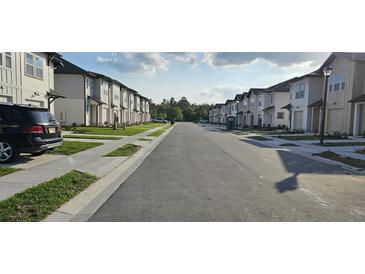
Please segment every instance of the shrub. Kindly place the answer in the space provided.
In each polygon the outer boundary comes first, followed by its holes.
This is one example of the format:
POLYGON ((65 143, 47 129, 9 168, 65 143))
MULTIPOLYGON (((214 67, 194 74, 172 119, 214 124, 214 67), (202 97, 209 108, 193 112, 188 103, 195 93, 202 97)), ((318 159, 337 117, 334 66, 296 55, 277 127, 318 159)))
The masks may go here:
POLYGON ((333 137, 335 139, 346 139, 348 138, 348 134, 344 132, 336 131, 335 130, 332 134, 328 134, 328 136, 333 137))

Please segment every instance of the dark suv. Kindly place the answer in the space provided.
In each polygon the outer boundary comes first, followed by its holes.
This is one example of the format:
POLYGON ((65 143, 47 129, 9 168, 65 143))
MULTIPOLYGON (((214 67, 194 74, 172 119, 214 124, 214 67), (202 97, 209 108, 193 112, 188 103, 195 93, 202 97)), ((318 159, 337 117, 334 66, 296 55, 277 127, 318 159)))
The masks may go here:
POLYGON ((10 162, 19 157, 19 153, 30 153, 33 155, 42 155, 45 151, 61 145, 63 140, 59 124, 52 114, 46 109, 28 105, 6 104, 0 104, 0 163, 10 162))

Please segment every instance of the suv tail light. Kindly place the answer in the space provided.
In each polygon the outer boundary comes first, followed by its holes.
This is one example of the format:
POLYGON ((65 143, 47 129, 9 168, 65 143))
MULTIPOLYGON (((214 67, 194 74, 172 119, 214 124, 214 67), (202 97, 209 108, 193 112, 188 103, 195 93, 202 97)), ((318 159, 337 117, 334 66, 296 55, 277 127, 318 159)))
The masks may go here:
POLYGON ((31 133, 40 134, 44 133, 44 129, 43 126, 35 125, 36 126, 31 126, 31 127, 24 130, 25 133, 31 133))

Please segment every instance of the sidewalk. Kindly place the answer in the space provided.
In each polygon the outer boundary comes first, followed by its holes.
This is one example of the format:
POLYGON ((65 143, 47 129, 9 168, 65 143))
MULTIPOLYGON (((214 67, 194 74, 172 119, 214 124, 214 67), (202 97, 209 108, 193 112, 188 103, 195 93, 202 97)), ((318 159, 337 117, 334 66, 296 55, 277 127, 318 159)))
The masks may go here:
POLYGON ((125 161, 128 157, 101 157, 106 154, 128 143, 132 143, 137 142, 139 138, 145 137, 152 132, 160 129, 163 127, 156 127, 135 135, 133 136, 122 136, 123 138, 119 140, 114 140, 110 142, 106 142, 102 145, 79 153, 68 156, 55 157, 51 158, 48 162, 37 165, 28 169, 19 171, 0 177, 0 200, 7 199, 15 194, 23 191, 28 188, 50 180, 63 175, 72 170, 77 170, 90 173, 99 177, 102 177, 125 161))
MULTIPOLYGON (((334 152, 342 156, 346 156, 357 159, 365 160, 365 154, 356 153, 355 150, 360 149, 364 147, 363 145, 357 146, 323 146, 315 145, 315 143, 318 143, 318 140, 289 140, 283 139, 269 135, 262 135, 250 133, 246 135, 238 135, 232 134, 242 140, 252 142, 256 144, 265 145, 269 147, 275 148, 289 152, 309 158, 319 161, 357 171, 364 175, 365 172, 358 168, 347 165, 336 161, 316 156, 312 154, 328 151, 334 152), (246 138, 250 136, 261 136, 272 140, 258 140, 246 138), (297 146, 282 146, 282 144, 294 144, 297 146)), ((364 138, 358 138, 352 137, 346 140, 326 140, 326 142, 364 142, 364 138)))

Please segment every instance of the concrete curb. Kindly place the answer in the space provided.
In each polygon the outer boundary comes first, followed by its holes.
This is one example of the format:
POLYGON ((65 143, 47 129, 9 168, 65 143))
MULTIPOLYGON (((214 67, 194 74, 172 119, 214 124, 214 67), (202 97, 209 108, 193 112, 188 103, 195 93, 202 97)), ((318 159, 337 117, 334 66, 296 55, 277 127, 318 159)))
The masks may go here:
POLYGON ((293 151, 287 148, 271 144, 264 141, 260 141, 252 139, 244 138, 246 137, 242 136, 244 140, 247 140, 251 142, 259 144, 268 146, 269 147, 278 149, 283 150, 296 155, 305 157, 309 159, 339 167, 345 169, 347 170, 345 171, 352 172, 354 176, 355 175, 365 175, 365 171, 360 171, 355 167, 350 166, 340 162, 335 161, 318 156, 314 156, 311 154, 307 154, 293 151))
POLYGON ((76 222, 87 221, 105 202, 133 173, 144 161, 148 156, 161 142, 172 130, 174 126, 172 126, 160 136, 152 140, 150 144, 144 147, 121 164, 105 176, 101 178, 89 187, 55 211, 44 220, 46 222, 63 222, 72 221, 76 222))

